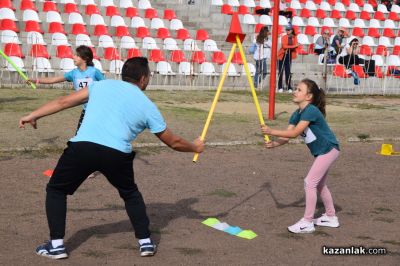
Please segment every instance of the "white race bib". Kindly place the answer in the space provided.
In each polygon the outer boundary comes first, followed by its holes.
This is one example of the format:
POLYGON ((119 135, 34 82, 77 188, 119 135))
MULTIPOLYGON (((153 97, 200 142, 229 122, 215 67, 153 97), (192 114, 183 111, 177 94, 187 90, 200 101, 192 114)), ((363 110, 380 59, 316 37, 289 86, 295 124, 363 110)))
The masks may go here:
POLYGON ((317 139, 313 132, 312 131, 309 127, 307 127, 301 136, 302 136, 306 144, 310 143, 316 140, 317 139))
POLYGON ((91 78, 83 78, 81 79, 76 79, 76 90, 80 90, 86 87, 87 87, 93 83, 93 79, 91 78))

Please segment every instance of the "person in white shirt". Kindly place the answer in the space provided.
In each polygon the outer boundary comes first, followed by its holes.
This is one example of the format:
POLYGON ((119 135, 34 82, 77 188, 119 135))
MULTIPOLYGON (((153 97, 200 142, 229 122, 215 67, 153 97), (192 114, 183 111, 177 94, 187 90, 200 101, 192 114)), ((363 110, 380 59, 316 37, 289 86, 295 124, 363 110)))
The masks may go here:
POLYGON ((256 42, 252 44, 254 50, 253 57, 256 63, 256 72, 254 78, 254 87, 258 87, 262 75, 262 80, 263 78, 264 80, 267 75, 267 61, 270 57, 272 44, 270 39, 269 38, 270 33, 269 29, 265 25, 260 31, 256 38, 256 42))

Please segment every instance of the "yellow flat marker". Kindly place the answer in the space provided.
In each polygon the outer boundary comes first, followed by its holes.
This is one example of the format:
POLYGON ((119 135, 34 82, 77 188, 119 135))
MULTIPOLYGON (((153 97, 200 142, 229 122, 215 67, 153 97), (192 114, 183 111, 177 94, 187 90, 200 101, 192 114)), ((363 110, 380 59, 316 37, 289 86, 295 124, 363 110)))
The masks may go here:
POLYGON ((235 236, 237 236, 243 238, 248 239, 250 240, 255 238, 256 236, 257 238, 257 234, 251 230, 244 230, 242 231, 235 236))
POLYGON ((390 144, 382 144, 381 149, 381 151, 379 152, 375 152, 379 155, 388 156, 400 156, 400 152, 396 152, 393 150, 393 146, 390 144))
POLYGON ((201 223, 203 224, 211 227, 216 224, 220 223, 220 221, 218 219, 214 218, 209 218, 205 220, 201 223))

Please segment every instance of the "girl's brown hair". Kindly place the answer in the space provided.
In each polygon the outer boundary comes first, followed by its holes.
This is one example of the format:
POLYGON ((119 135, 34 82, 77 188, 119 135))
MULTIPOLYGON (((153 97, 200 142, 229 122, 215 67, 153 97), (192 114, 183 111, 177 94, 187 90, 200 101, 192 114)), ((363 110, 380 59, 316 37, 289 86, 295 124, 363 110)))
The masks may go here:
POLYGON ((82 45, 76 48, 76 54, 80 57, 85 61, 87 66, 94 66, 93 59, 93 53, 90 47, 83 45, 82 45))
POLYGON ((311 103, 317 107, 325 117, 326 116, 326 112, 325 108, 326 104, 325 93, 313 80, 305 78, 300 82, 303 83, 307 86, 308 92, 308 93, 312 94, 312 98, 311 103))
POLYGON ((266 27, 261 28, 260 32, 259 33, 256 38, 256 42, 259 44, 264 44, 264 42, 267 38, 268 40, 268 35, 269 31, 268 27, 264 26, 266 27))

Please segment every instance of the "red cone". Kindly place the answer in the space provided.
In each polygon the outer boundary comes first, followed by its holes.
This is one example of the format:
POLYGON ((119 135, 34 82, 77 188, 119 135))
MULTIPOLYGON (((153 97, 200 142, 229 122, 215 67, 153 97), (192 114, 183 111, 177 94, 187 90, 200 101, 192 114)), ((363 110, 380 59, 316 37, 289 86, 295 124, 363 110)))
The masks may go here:
POLYGON ((238 35, 241 42, 242 43, 246 35, 243 33, 241 27, 238 15, 237 13, 233 13, 229 33, 226 39, 226 42, 235 43, 236 43, 236 35, 238 35))

